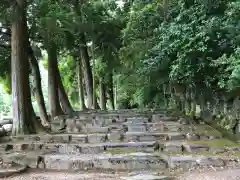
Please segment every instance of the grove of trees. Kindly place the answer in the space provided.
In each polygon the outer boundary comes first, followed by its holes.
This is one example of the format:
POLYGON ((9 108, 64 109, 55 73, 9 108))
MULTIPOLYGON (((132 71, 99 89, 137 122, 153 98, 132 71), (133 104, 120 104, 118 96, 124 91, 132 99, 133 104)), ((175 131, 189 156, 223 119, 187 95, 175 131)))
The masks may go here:
POLYGON ((124 0, 118 1, 110 0, 0 0, 0 81, 6 92, 12 95, 13 127, 12 135, 37 133, 49 126, 49 121, 55 117, 64 114, 72 114, 77 109, 105 109, 144 107, 151 108, 164 106, 177 108, 189 115, 194 116, 197 104, 203 109, 210 108, 216 114, 226 113, 233 109, 236 110, 233 118, 238 119, 237 108, 232 107, 237 102, 240 91, 240 2, 236 0, 124 0), (42 77, 39 67, 40 60, 48 73, 48 99, 44 94, 41 81, 42 77), (36 100, 41 121, 38 121, 32 103, 32 99, 36 100), (52 118, 49 119, 48 112, 52 118))

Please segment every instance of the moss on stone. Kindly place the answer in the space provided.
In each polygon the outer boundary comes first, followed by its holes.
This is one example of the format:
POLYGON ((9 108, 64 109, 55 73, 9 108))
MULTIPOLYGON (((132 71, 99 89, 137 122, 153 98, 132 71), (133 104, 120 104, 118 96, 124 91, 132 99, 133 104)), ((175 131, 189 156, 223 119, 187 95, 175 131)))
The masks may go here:
POLYGON ((225 138, 221 139, 210 140, 204 141, 205 140, 196 141, 186 141, 187 144, 193 144, 206 145, 210 147, 217 147, 215 148, 220 147, 218 148, 223 147, 229 147, 240 146, 240 144, 234 142, 227 139, 223 139, 225 138))
POLYGON ((114 155, 121 154, 128 154, 132 153, 143 152, 141 150, 133 149, 121 148, 117 149, 119 148, 114 148, 112 149, 108 149, 104 152, 114 155))
POLYGON ((195 128, 195 132, 200 135, 215 136, 221 136, 221 133, 210 126, 205 124, 199 124, 201 125, 196 125, 195 128))

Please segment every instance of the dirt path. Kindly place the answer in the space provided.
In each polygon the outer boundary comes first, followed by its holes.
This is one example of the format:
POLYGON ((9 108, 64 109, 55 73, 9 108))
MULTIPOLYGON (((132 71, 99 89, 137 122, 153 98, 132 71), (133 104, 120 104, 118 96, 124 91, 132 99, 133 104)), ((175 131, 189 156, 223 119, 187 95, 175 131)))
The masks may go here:
MULTIPOLYGON (((125 175, 121 174, 116 174, 96 173, 74 173, 54 172, 47 172, 41 171, 43 172, 29 172, 18 175, 12 177, 4 178, 7 180, 121 180, 120 176, 121 177, 125 175)), ((204 172, 200 173, 201 172, 190 172, 185 174, 180 177, 179 177, 175 180, 240 180, 240 169, 235 169, 231 170, 213 171, 204 172)))
POLYGON ((48 172, 40 171, 34 172, 28 172, 16 175, 11 177, 5 178, 3 179, 8 180, 96 180, 120 180, 120 175, 118 174, 114 174, 96 173, 73 173, 55 172, 48 172))
POLYGON ((184 175, 176 179, 179 180, 240 180, 240 169, 233 169, 231 170, 214 171, 210 172, 211 171, 199 173, 195 172, 191 172, 187 173, 184 175))

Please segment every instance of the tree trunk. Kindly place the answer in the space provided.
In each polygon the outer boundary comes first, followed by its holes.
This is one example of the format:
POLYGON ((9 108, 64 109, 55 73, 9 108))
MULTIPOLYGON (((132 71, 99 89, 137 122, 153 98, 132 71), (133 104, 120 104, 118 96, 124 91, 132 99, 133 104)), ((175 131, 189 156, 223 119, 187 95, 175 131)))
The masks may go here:
POLYGON ((36 58, 35 57, 34 53, 30 45, 30 42, 28 42, 29 55, 32 72, 34 79, 33 84, 34 82, 34 92, 36 100, 38 105, 41 122, 43 126, 49 126, 48 117, 47 112, 43 95, 41 81, 41 77, 38 63, 36 58))
POLYGON ((86 44, 85 35, 83 34, 81 34, 81 41, 80 50, 82 62, 82 67, 85 83, 87 96, 88 102, 87 104, 88 108, 92 108, 93 106, 93 81, 92 70, 90 64, 90 60, 86 44))
MULTIPOLYGON (((79 33, 80 41, 80 45, 79 50, 80 48, 80 52, 82 63, 82 70, 85 84, 87 97, 87 106, 88 108, 92 108, 93 106, 93 79, 92 70, 90 64, 90 58, 88 52, 85 35, 84 33, 79 33)), ((74 4, 76 14, 79 16, 83 24, 83 21, 81 9, 80 4, 81 6, 81 2, 78 1, 80 0, 75 0, 73 6, 74 4)), ((77 34, 79 30, 79 28, 78 27, 76 30, 77 34)))
POLYGON ((81 65, 82 67, 81 63, 81 59, 78 59, 76 62, 77 66, 78 82, 79 90, 79 94, 80 106, 81 110, 87 109, 86 108, 84 98, 84 92, 82 78, 82 74, 81 65))
POLYGON ((27 4, 26 0, 17 0, 13 6, 14 17, 11 28, 11 60, 12 82, 12 92, 13 114, 13 122, 12 135, 25 134, 34 133, 36 132, 35 123, 37 121, 33 115, 34 114, 33 109, 31 102, 31 96, 29 82, 29 66, 27 46, 28 44, 28 35, 26 14, 27 4))
POLYGON ((49 104, 51 117, 53 118, 56 116, 64 114, 62 109, 61 108, 59 100, 58 88, 59 88, 58 78, 58 74, 57 57, 57 51, 56 46, 54 43, 50 43, 49 45, 48 43, 47 53, 48 51, 48 86, 49 104))
POLYGON ((191 91, 190 95, 191 93, 190 97, 191 95, 191 111, 190 115, 193 119, 194 116, 196 116, 196 112, 197 100, 197 96, 195 92, 196 92, 195 88, 193 89, 192 87, 191 91))
POLYGON ((105 85, 103 80, 101 77, 99 85, 100 86, 99 90, 100 89, 99 95, 100 93, 99 97, 100 95, 100 106, 102 110, 106 110, 107 109, 106 106, 106 95, 105 88, 106 90, 105 85))
POLYGON ((115 109, 114 100, 114 93, 113 78, 113 73, 110 73, 109 78, 110 79, 109 82, 109 91, 108 89, 110 104, 112 109, 114 110, 115 109))
POLYGON ((99 107, 97 107, 97 99, 96 90, 96 86, 95 71, 95 62, 94 53, 94 49, 92 45, 92 59, 93 63, 92 61, 93 66, 92 64, 92 70, 93 84, 93 90, 92 94, 93 92, 92 98, 93 96, 93 101, 92 104, 93 102, 93 107, 91 108, 95 109, 99 109, 99 107))
POLYGON ((57 73, 58 87, 59 100, 61 104, 61 106, 63 110, 63 112, 69 115, 72 115, 74 111, 71 105, 66 92, 62 83, 62 81, 58 67, 57 68, 57 73))

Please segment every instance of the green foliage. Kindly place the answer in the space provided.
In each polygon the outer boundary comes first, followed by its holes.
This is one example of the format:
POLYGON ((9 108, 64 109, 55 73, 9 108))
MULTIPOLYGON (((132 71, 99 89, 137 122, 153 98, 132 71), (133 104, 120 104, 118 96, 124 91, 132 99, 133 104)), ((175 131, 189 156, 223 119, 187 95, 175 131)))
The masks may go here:
POLYGON ((130 79, 135 85, 141 89, 136 88, 133 98, 135 102, 142 103, 135 97, 147 96, 143 93, 138 93, 143 91, 144 87, 147 89, 158 89, 158 95, 152 92, 150 97, 146 98, 150 101, 154 101, 154 96, 159 96, 162 91, 162 84, 181 84, 185 86, 194 87, 198 89, 211 89, 214 91, 230 91, 238 88, 239 84, 239 50, 236 48, 239 47, 239 2, 235 1, 204 1, 176 1, 172 0, 167 2, 152 1, 147 3, 142 1, 135 1, 131 8, 126 26, 122 34, 124 46, 121 49, 121 59, 126 71, 136 74, 137 79, 130 79), (150 86, 146 83, 146 79, 149 79, 150 86), (137 81, 141 84, 136 85, 137 81))
MULTIPOLYGON (((91 42, 93 46, 87 47, 92 66, 94 61, 94 77, 98 85, 100 79, 103 80, 109 91, 113 73, 114 85, 117 90, 117 101, 120 106, 162 106, 164 99, 164 91, 163 87, 177 84, 187 88, 193 89, 197 92, 208 94, 209 98, 213 93, 232 93, 240 90, 240 28, 239 24, 240 14, 240 1, 214 0, 193 1, 185 0, 160 0, 142 1, 123 0, 123 7, 118 7, 116 1, 96 0, 88 0, 75 5, 73 1, 33 0, 28 7, 28 22, 30 30, 31 42, 39 47, 35 51, 36 57, 41 57, 40 51, 46 50, 47 46, 53 43, 57 45, 59 54, 59 68, 64 86, 71 100, 75 104, 77 100, 78 89, 76 67, 76 59, 80 59, 79 48, 82 44, 82 35, 85 35, 87 43, 91 42)), ((10 47, 0 46, 0 80, 10 94, 10 47)), ((10 4, 4 0, 0 6, 0 9, 11 12, 10 4)), ((5 19, 11 19, 8 12, 6 18, 2 12, 0 16, 5 27, 9 25, 5 19)), ((1 43, 6 44, 10 40, 8 36, 1 35, 1 43)), ((47 57, 43 55, 43 65, 47 69, 47 57)))

